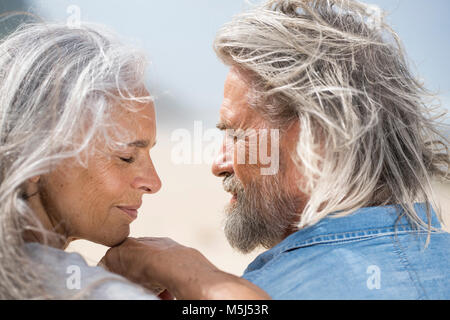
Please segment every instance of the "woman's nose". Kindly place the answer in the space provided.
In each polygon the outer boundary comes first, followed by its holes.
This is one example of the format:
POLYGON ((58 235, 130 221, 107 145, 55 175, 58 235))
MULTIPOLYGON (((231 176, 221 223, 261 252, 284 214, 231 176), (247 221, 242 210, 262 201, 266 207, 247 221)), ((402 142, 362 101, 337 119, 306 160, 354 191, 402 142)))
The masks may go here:
POLYGON ((151 194, 158 192, 161 189, 162 183, 160 179, 152 162, 147 166, 146 166, 134 180, 132 186, 135 188, 151 194))
POLYGON ((233 152, 232 148, 228 147, 226 143, 224 143, 218 155, 214 161, 212 165, 212 172, 215 176, 220 177, 233 174, 234 173, 233 162, 233 152))

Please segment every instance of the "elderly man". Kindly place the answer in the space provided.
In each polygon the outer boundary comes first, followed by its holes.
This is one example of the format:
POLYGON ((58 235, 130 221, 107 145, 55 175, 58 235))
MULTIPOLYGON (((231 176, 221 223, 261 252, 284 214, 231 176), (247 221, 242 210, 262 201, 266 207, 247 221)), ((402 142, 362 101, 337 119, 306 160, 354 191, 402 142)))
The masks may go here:
POLYGON ((105 260, 109 268, 143 284, 157 283, 179 298, 265 298, 286 299, 450 299, 450 235, 442 231, 430 184, 431 178, 448 177, 448 139, 440 135, 424 99, 426 92, 409 71, 398 39, 373 8, 348 0, 275 0, 236 17, 219 31, 215 43, 216 54, 231 68, 226 81, 218 128, 226 131, 222 152, 213 166, 213 174, 222 178, 225 190, 233 194, 226 215, 225 232, 231 246, 248 253, 260 245, 268 249, 249 265, 241 279, 224 273, 212 265, 197 251, 179 245, 168 239, 130 239, 107 253, 105 260), (269 149, 271 164, 260 157, 269 149))

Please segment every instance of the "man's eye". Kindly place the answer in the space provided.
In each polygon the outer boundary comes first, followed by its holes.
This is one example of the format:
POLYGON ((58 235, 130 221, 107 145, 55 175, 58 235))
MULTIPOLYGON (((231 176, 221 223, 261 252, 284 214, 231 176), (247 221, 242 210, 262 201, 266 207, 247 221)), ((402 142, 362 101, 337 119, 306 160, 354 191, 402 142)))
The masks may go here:
POLYGON ((134 162, 134 158, 132 157, 126 158, 128 157, 119 157, 120 159, 121 160, 128 163, 132 163, 134 162))

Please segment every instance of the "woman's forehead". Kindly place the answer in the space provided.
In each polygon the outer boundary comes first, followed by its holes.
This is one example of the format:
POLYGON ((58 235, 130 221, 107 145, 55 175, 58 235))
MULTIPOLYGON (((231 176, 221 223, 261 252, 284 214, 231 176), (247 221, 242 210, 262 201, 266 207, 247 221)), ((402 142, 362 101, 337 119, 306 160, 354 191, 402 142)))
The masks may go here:
POLYGON ((155 126, 155 110, 153 102, 149 101, 144 103, 134 102, 126 102, 126 104, 121 104, 116 108, 113 109, 112 118, 113 121, 121 123, 129 123, 133 125, 141 125, 146 126, 151 125, 155 126))
POLYGON ((124 143, 130 143, 136 140, 143 141, 148 140, 151 146, 156 138, 156 119, 154 106, 152 102, 147 103, 143 103, 135 104, 130 107, 120 107, 112 114, 113 129, 117 125, 121 130, 126 132, 129 141, 121 141, 124 143))

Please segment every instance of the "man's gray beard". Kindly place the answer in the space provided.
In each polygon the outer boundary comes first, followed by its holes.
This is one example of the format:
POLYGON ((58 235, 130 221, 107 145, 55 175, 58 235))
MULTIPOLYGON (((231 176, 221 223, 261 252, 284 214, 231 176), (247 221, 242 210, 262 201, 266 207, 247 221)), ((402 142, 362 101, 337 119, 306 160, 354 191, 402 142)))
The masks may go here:
POLYGON ((248 253, 260 246, 266 248, 270 248, 283 240, 287 233, 293 226, 297 218, 295 198, 289 195, 282 187, 279 175, 269 176, 261 176, 260 181, 253 181, 245 190, 239 180, 233 175, 225 178, 223 182, 226 191, 237 194, 237 198, 235 202, 228 205, 225 209, 225 222, 224 231, 230 245, 234 248, 244 253, 248 253))

